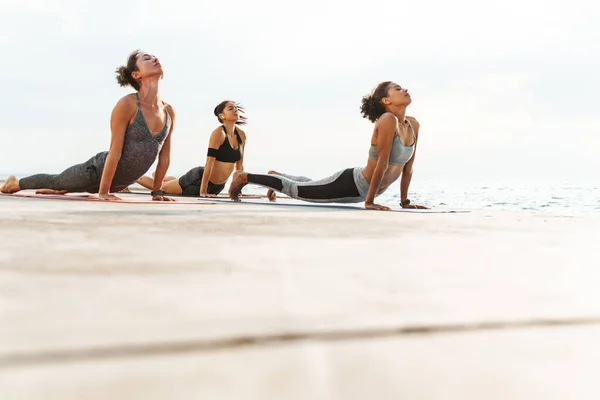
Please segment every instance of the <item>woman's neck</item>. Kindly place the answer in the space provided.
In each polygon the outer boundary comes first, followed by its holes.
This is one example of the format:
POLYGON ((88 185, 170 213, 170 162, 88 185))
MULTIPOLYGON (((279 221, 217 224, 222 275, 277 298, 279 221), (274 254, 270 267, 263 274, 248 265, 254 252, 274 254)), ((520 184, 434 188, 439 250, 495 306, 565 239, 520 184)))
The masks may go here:
POLYGON ((406 106, 402 106, 398 107, 390 107, 387 112, 390 112, 395 115, 398 119, 399 122, 402 123, 405 121, 406 117, 406 106))
POLYGON ((225 128, 225 130, 228 135, 233 136, 235 131, 235 122, 232 122, 226 121, 222 123, 225 128))
POLYGON ((145 105, 153 108, 157 108, 161 103, 159 92, 159 78, 154 79, 142 82, 142 83, 138 92, 139 93, 140 101, 145 105))

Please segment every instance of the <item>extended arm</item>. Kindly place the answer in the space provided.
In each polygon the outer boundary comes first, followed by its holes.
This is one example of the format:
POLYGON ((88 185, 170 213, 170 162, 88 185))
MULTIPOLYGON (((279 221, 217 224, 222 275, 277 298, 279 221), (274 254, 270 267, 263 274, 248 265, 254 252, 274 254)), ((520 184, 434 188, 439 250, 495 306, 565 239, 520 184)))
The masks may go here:
MULTIPOLYGON (((165 140, 159 154, 157 167, 156 168, 153 183, 153 191, 161 190, 164 178, 170 165, 171 144, 175 123, 175 111, 169 104, 166 109, 171 119, 171 125, 169 134, 165 140)), ((153 196, 153 200, 162 201, 170 201, 173 199, 163 196, 153 196)))
MULTIPOLYGON (((207 155, 206 160, 205 167, 200 188, 200 197, 208 197, 208 185, 216 160, 215 156, 207 155)), ((210 149, 218 149, 222 145, 224 140, 227 140, 223 136, 222 129, 219 127, 213 131, 209 140, 208 148, 210 153, 210 149)))
POLYGON ((365 201, 365 207, 368 209, 389 210, 389 207, 374 204, 374 200, 389 164, 389 156, 393 140, 396 133, 397 125, 397 119, 393 114, 387 113, 380 118, 378 123, 377 144, 378 153, 377 158, 377 162, 371 179, 369 189, 365 201))
POLYGON ((240 160, 236 162, 236 166, 235 167, 236 171, 244 171, 244 158, 246 146, 246 137, 245 132, 238 128, 237 129, 240 135, 242 142, 240 146, 240 150, 241 156, 240 160))
MULTIPOLYGON (((416 154, 419 134, 420 125, 417 120, 411 117, 407 117, 409 118, 415 133, 415 139, 414 150, 413 154, 411 158, 405 165, 403 169, 400 184, 400 191, 401 205, 408 199, 408 192, 413 173, 413 167, 416 154)), ((427 207, 410 204, 406 205, 403 205, 403 208, 413 208, 426 209, 427 207)))
POLYGON ((128 97, 124 97, 117 103, 112 112, 111 117, 111 141, 109 150, 104 167, 99 188, 98 198, 108 200, 119 200, 117 197, 109 194, 110 189, 116 170, 119 161, 121 157, 126 129, 135 111, 136 103, 128 97))

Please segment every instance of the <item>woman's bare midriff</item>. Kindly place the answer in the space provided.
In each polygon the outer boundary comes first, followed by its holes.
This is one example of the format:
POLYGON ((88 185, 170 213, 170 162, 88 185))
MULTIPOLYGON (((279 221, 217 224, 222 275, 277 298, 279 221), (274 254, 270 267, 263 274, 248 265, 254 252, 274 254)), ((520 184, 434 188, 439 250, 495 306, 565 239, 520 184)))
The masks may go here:
POLYGON ((215 161, 215 163, 210 177, 209 178, 210 182, 217 185, 225 183, 229 178, 235 168, 235 163, 230 163, 215 161))
MULTIPOLYGON (((385 172, 381 183, 378 192, 380 194, 386 191, 389 186, 397 180, 402 175, 403 166, 389 165, 387 170, 385 172)), ((376 160, 368 160, 367 166, 361 170, 364 177, 367 181, 370 184, 377 162, 376 160)))

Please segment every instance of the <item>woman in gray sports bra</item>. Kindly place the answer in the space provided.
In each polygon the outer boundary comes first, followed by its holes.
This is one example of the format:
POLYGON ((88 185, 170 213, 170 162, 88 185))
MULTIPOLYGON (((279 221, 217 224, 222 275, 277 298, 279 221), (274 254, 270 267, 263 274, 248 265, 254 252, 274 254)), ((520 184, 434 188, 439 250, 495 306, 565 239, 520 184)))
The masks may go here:
POLYGON ((407 90, 390 80, 380 83, 370 94, 362 99, 361 112, 364 117, 375 123, 368 155, 367 166, 351 168, 340 171, 329 177, 315 181, 305 177, 289 175, 271 171, 266 175, 236 172, 229 189, 229 197, 238 202, 243 187, 249 183, 269 188, 268 196, 271 200, 275 199, 275 191, 281 192, 292 198, 319 203, 337 202, 342 203, 355 203, 364 202, 367 209, 382 210, 391 210, 386 206, 374 203, 375 197, 386 191, 388 187, 402 176, 400 184, 400 203, 403 208, 427 208, 412 204, 408 198, 408 191, 412 175, 419 130, 419 125, 415 118, 406 116, 406 109, 411 103, 411 98, 407 90))
MULTIPOLYGON (((38 189, 37 193, 64 194, 68 192, 81 192, 98 193, 92 197, 104 200, 119 200, 111 192, 118 192, 133 183, 147 171, 158 157, 158 163, 155 175, 161 178, 156 181, 161 183, 169 166, 171 137, 174 115, 172 107, 161 100, 159 96, 159 82, 163 75, 163 69, 156 56, 136 50, 129 57, 126 65, 116 69, 118 83, 122 86, 132 86, 137 93, 127 95, 118 101, 112 112, 111 121, 111 142, 109 150, 97 154, 85 162, 70 167, 59 174, 38 174, 18 179, 12 175, 0 189, 3 193, 13 193, 27 189, 38 189)), ((153 188, 152 199, 158 201, 172 201, 163 195, 160 184, 153 188)))

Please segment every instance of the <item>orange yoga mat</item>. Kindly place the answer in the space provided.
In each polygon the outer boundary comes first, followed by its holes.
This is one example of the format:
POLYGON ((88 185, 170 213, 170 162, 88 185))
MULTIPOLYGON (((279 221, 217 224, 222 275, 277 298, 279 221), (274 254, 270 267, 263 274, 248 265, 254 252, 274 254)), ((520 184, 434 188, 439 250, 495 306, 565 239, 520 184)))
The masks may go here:
POLYGON ((116 196, 121 198, 121 200, 110 201, 106 201, 90 198, 90 195, 81 193, 75 194, 56 195, 54 194, 38 194, 30 192, 22 191, 12 194, 0 193, 0 196, 5 196, 27 198, 59 200, 76 201, 88 201, 108 203, 146 204, 193 204, 197 205, 216 204, 216 202, 204 201, 184 201, 177 199, 174 201, 155 201, 151 200, 150 195, 147 195, 148 199, 147 200, 143 200, 138 197, 136 198, 129 198, 122 194, 117 194, 116 196))

